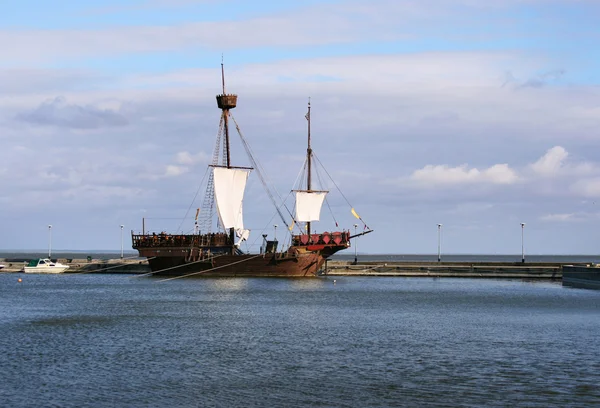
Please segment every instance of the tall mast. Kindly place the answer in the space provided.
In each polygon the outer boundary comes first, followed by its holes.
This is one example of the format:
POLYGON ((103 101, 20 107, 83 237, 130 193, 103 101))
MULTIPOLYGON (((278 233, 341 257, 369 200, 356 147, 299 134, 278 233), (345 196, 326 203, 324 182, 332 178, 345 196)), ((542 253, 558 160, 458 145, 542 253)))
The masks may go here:
MULTIPOLYGON (((237 103, 237 95, 233 94, 226 94, 224 74, 223 60, 221 64, 222 84, 222 94, 216 96, 218 106, 222 111, 223 124, 224 126, 225 140, 224 147, 226 155, 226 161, 223 165, 231 169, 230 150, 230 146, 228 122, 229 110, 235 108, 237 103)), ((234 239, 234 229, 230 227, 229 233, 229 237, 232 244, 232 255, 234 251, 233 245, 234 239)))
MULTIPOLYGON (((307 191, 310 192, 311 190, 311 159, 312 155, 311 142, 311 137, 310 114, 311 110, 310 99, 309 97, 308 106, 308 111, 306 117, 308 124, 308 136, 307 159, 307 191)), ((311 224, 309 221, 307 224, 307 232, 310 237, 311 231, 311 224)))
POLYGON ((225 85, 224 72, 224 68, 223 57, 222 59, 221 67, 222 81, 222 92, 224 96, 226 92, 225 89, 225 85))
MULTIPOLYGON (((222 102, 219 106, 222 110, 222 114, 224 123, 225 143, 224 146, 226 153, 226 163, 223 164, 229 168, 231 167, 230 148, 229 128, 228 126, 229 110, 235 108, 237 96, 235 95, 227 95, 225 89, 224 66, 223 61, 221 64, 222 84, 222 102), (228 98, 233 97, 233 102, 228 98), (225 102, 223 99, 228 99, 225 102)), ((219 96, 216 97, 219 103, 219 96)))

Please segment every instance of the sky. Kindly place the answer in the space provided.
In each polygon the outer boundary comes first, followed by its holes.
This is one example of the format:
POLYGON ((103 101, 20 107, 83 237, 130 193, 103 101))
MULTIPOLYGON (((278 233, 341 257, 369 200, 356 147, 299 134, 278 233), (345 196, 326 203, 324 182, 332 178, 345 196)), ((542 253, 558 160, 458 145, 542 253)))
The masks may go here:
MULTIPOLYGON (((287 198, 301 169, 306 151, 307 103, 310 97, 312 148, 325 169, 324 186, 332 192, 314 229, 330 231, 338 227, 353 230, 352 206, 374 232, 356 240, 358 253, 437 253, 440 223, 442 254, 521 254, 522 238, 526 254, 598 254, 600 243, 600 3, 596 0, 430 0, 312 1, 113 0, 61 1, 24 0, 0 5, 0 249, 30 250, 51 247, 55 250, 120 250, 123 224, 125 249, 130 249, 130 232, 143 230, 171 231, 192 229, 194 209, 201 205, 201 184, 211 159, 220 116, 214 96, 221 92, 221 60, 225 66, 227 92, 239 94, 238 107, 231 112, 265 172, 271 187, 287 198)), ((274 224, 282 225, 255 172, 251 173, 245 197, 245 225, 252 231, 248 249, 257 250, 261 233, 274 234, 274 224)), ((232 141, 232 161, 243 166, 248 162, 241 144, 232 141)), ((276 232, 281 242, 286 229, 281 226, 276 232)))

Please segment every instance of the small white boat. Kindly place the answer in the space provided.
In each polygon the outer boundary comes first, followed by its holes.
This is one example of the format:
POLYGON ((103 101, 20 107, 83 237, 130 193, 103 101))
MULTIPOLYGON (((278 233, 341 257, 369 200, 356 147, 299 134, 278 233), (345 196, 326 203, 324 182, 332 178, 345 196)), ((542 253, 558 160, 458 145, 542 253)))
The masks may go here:
POLYGON ((70 266, 62 264, 58 262, 53 262, 47 258, 40 258, 31 261, 24 268, 24 273, 63 273, 70 266))
POLYGON ((1 264, 0 265, 0 270, 4 268, 5 266, 1 264))

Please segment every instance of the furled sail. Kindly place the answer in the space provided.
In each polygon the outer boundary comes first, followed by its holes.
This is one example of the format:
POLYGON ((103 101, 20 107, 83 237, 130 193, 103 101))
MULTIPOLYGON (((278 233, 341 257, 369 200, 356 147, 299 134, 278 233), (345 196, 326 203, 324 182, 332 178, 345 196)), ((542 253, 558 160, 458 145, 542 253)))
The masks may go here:
POLYGON ((327 192, 325 191, 316 192, 300 191, 296 191, 296 220, 301 222, 318 221, 320 217, 320 213, 323 202, 327 192))
POLYGON ((233 228, 240 239, 236 245, 238 245, 249 236, 249 230, 244 230, 243 219, 243 198, 246 184, 249 173, 249 169, 238 169, 219 167, 215 167, 213 170, 215 195, 220 221, 224 229, 233 228))

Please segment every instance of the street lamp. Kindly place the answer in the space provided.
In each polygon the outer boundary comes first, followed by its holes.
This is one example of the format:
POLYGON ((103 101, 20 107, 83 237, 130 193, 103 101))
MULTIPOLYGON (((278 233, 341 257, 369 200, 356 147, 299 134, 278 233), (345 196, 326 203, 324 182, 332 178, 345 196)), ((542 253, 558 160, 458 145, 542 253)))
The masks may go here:
POLYGON ((521 237, 522 255, 522 263, 526 262, 525 261, 524 248, 524 229, 525 223, 520 223, 522 231, 521 237))
POLYGON ((52 239, 52 225, 48 225, 49 237, 49 248, 48 252, 49 252, 48 258, 51 258, 52 239))
POLYGON ((441 230, 442 224, 437 224, 438 232, 438 262, 442 261, 441 260, 441 230))
MULTIPOLYGON (((354 264, 357 265, 357 242, 355 242, 355 255, 354 264)), ((354 234, 356 239, 357 232, 357 228, 359 226, 356 224, 354 224, 355 234, 354 234)))
POLYGON ((275 241, 277 240, 276 235, 276 231, 278 226, 276 223, 274 226, 274 241, 275 241))
POLYGON ((120 225, 121 233, 121 259, 123 259, 123 231, 124 225, 120 225))

